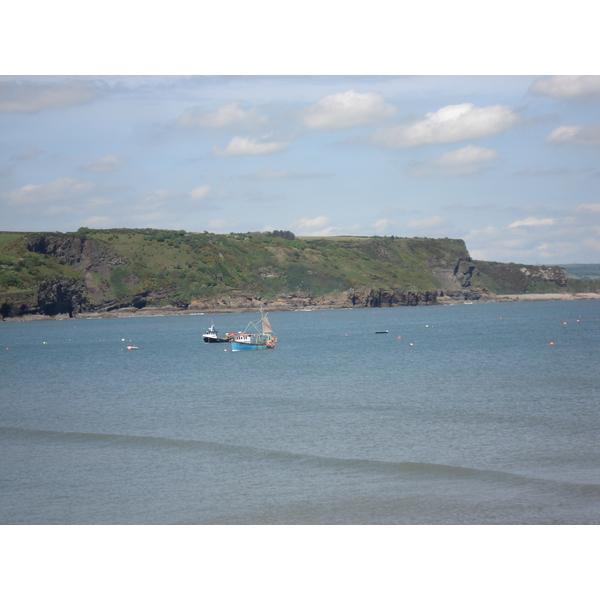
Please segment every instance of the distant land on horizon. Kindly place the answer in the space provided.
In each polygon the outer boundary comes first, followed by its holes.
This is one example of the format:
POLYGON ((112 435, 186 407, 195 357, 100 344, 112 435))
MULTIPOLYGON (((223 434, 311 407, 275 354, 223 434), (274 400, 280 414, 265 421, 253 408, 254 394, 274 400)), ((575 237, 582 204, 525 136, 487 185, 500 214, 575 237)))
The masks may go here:
POLYGON ((569 264, 554 264, 553 266, 561 267, 566 269, 569 278, 579 280, 589 280, 591 281, 600 280, 600 264, 588 264, 573 263, 569 264))

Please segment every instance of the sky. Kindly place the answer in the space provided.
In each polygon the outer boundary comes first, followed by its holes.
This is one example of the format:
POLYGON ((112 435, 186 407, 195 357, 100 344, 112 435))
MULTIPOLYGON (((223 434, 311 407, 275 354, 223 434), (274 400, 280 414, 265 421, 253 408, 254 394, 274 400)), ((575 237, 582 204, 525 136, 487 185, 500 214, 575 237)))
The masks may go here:
POLYGON ((475 75, 455 69, 453 74, 436 74, 429 62, 423 69, 399 62, 394 72, 386 62, 383 71, 401 74, 355 74, 362 63, 338 68, 326 61, 325 74, 312 62, 307 69, 236 69, 236 60, 223 66, 197 64, 195 74, 160 74, 144 66, 137 71, 112 60, 104 72, 95 62, 68 64, 62 69, 35 69, 39 55, 21 67, 0 63, 0 231, 74 231, 80 228, 153 228, 222 233, 287 229, 298 235, 374 235, 465 239, 472 258, 529 264, 600 263, 600 75, 520 74, 518 70, 475 75))

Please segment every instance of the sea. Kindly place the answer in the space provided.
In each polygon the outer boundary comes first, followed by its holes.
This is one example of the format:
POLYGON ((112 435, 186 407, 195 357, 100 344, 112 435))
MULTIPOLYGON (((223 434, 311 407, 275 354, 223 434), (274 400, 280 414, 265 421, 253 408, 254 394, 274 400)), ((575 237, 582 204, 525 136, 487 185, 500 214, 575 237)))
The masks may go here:
POLYGON ((598 525, 600 516, 600 300, 578 301, 508 302, 362 309, 273 312, 268 317, 279 340, 275 350, 232 352, 228 344, 203 344, 202 334, 213 322, 220 334, 244 330, 260 314, 209 314, 0 322, 0 524, 15 525, 598 525))

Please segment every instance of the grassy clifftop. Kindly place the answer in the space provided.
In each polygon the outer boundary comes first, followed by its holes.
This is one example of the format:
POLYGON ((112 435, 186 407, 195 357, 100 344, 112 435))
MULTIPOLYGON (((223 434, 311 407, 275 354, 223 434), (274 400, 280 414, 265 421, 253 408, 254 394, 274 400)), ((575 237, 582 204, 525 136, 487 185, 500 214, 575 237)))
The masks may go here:
MULTIPOLYGON (((396 293, 412 294, 414 298, 425 293, 429 299, 467 289, 500 293, 523 293, 523 272, 504 265, 472 261, 463 240, 447 239, 378 237, 339 237, 299 238, 286 231, 220 234, 148 229, 119 229, 97 230, 82 228, 74 233, 0 233, 0 311, 4 316, 38 311, 81 312, 131 306, 136 307, 173 305, 181 308, 228 294, 270 300, 291 295, 326 296, 356 290, 363 294, 385 291, 392 303, 396 293)), ((560 287, 564 269, 549 276, 529 273, 528 285, 532 291, 560 287)))
POLYGON ((341 292, 354 287, 383 287, 421 291, 436 289, 440 284, 432 268, 453 270, 459 259, 469 258, 462 240, 448 240, 381 238, 297 238, 286 231, 279 235, 251 233, 223 235, 147 229, 139 230, 130 229, 98 230, 81 229, 75 234, 43 233, 0 233, 0 292, 20 293, 34 290, 45 280, 66 278, 84 281, 93 303, 136 296, 151 291, 164 292, 161 302, 180 304, 234 290, 270 297, 285 293, 302 292, 318 295, 341 292))

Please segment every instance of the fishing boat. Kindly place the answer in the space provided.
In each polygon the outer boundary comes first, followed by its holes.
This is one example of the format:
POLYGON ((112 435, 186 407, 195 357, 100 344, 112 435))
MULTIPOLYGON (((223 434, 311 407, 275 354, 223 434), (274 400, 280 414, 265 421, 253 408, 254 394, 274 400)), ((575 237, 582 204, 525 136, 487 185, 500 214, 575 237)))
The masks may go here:
POLYGON ((230 341, 231 337, 220 338, 217 331, 214 326, 214 322, 211 325, 202 336, 205 343, 226 343, 230 341))
POLYGON ((244 331, 234 335, 231 340, 231 347, 232 351, 273 349, 276 345, 277 339, 270 324, 268 317, 268 313, 261 313, 261 321, 257 324, 250 322, 244 331))

